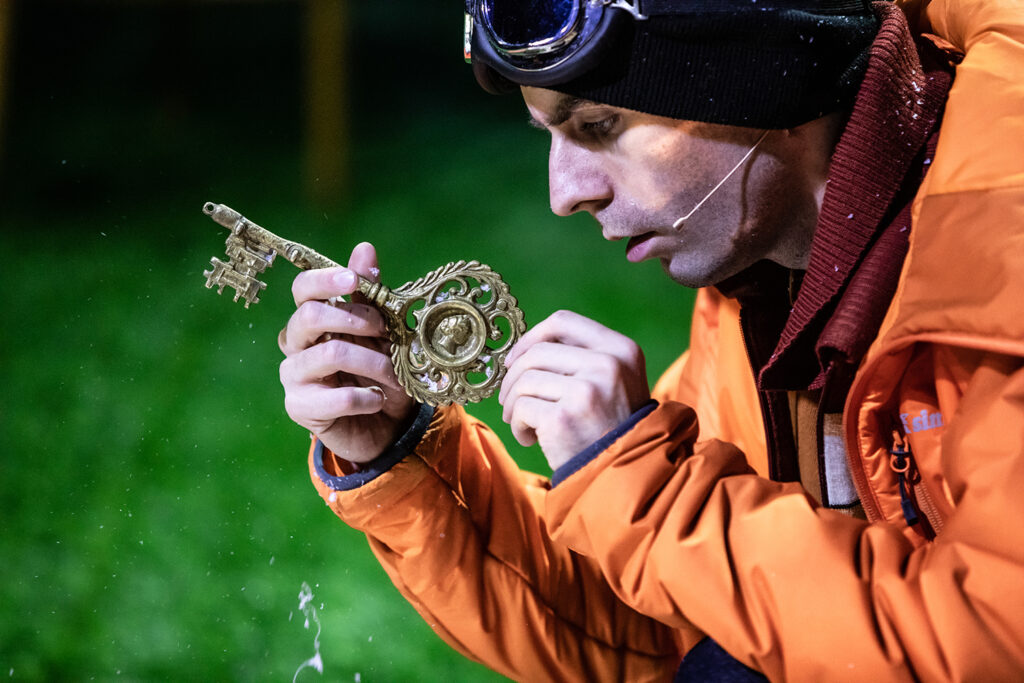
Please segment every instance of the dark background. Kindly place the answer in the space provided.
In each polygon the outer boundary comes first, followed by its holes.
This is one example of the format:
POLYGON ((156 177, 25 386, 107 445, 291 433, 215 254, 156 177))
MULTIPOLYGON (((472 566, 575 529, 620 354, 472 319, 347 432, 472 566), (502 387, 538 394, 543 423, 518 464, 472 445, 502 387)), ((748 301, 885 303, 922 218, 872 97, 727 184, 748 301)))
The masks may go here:
MULTIPOLYGON (((529 128, 521 100, 484 95, 461 58, 462 4, 400 0, 319 4, 320 10, 348 9, 345 47, 339 59, 310 58, 313 2, 276 0, 226 2, 0 0, 0 288, 3 320, 0 353, 0 673, 14 680, 289 680, 314 652, 315 622, 307 630, 298 597, 303 582, 311 587, 322 628, 323 680, 493 680, 499 677, 455 653, 438 639, 385 579, 361 536, 342 525, 314 494, 306 469, 307 434, 284 415, 275 338, 292 309, 289 287, 295 269, 281 260, 267 275, 263 301, 249 310, 202 287, 210 256, 223 256, 224 231, 200 212, 205 201, 225 202, 276 233, 304 242, 344 263, 353 244, 366 239, 378 245, 384 280, 395 286, 459 258, 482 260, 503 274, 532 324, 561 307, 576 310, 635 338, 645 349, 652 378, 685 347, 691 292, 670 284, 655 264, 626 265, 621 245, 605 244, 589 217, 555 218, 547 209, 546 134, 529 128), (341 109, 316 114, 313 72, 340 77, 341 109)), ((541 453, 513 443, 494 399, 470 408, 497 429, 522 467, 547 472, 541 453)))

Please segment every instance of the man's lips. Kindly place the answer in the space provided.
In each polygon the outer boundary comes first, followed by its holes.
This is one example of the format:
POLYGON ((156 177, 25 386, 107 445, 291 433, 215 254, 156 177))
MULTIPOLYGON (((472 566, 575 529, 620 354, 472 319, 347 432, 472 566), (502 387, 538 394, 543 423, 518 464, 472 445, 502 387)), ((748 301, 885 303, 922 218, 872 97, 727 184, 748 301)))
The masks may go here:
POLYGON ((636 263, 644 260, 648 257, 651 247, 650 240, 657 235, 655 232, 649 232, 630 238, 626 247, 626 256, 628 261, 636 263))

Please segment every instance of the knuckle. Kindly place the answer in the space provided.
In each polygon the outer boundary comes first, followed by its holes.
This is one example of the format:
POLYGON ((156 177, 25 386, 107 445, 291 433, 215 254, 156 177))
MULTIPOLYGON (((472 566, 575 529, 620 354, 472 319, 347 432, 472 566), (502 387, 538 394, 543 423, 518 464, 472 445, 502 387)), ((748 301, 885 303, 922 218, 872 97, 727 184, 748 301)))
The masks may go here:
POLYGON ((375 371, 375 377, 385 377, 393 373, 393 367, 389 357, 385 355, 379 355, 373 362, 373 367, 375 371))
POLYGON ((294 297, 297 302, 302 298, 302 294, 305 289, 306 283, 310 276, 309 271, 302 271, 293 279, 291 288, 294 297))
POLYGON ((623 354, 630 366, 638 366, 644 363, 644 357, 641 348, 634 342, 630 340, 626 345, 625 349, 623 354))
POLYGON ((301 271, 292 281, 292 290, 293 298, 296 304, 309 303, 314 297, 314 293, 322 275, 320 272, 313 270, 301 271))
POLYGON ((286 394, 284 402, 285 411, 291 420, 302 425, 302 417, 296 398, 290 394, 286 394))
POLYGON ((600 397, 600 393, 597 387, 593 384, 589 382, 583 382, 578 390, 572 393, 568 404, 575 412, 582 413, 587 411, 599 401, 600 397))
POLYGON ((333 365, 338 366, 344 365, 351 356, 350 344, 341 340, 336 339, 332 339, 325 342, 320 345, 326 361, 333 365))
POLYGON ((311 301, 306 301, 299 306, 293 318, 301 327, 308 329, 318 329, 321 323, 323 317, 322 306, 319 302, 311 301))
POLYGON ((354 398, 352 392, 348 391, 341 391, 336 394, 333 407, 334 407, 334 412, 340 416, 348 415, 352 413, 355 406, 354 398))
POLYGON ((560 309, 556 311, 551 315, 552 319, 559 323, 568 321, 572 318, 574 314, 570 311, 566 309, 560 309))
POLYGON ((616 357, 608 355, 602 355, 595 361, 596 369, 601 376, 609 380, 615 381, 620 377, 621 371, 621 365, 616 357))
POLYGON ((529 387, 534 385, 542 375, 541 371, 529 367, 520 371, 516 374, 506 378, 505 382, 509 384, 510 388, 515 390, 516 395, 522 392, 524 387, 529 387))
POLYGON ((279 331, 277 338, 277 344, 280 351, 286 356, 288 356, 292 350, 289 344, 288 337, 288 327, 287 325, 279 331))

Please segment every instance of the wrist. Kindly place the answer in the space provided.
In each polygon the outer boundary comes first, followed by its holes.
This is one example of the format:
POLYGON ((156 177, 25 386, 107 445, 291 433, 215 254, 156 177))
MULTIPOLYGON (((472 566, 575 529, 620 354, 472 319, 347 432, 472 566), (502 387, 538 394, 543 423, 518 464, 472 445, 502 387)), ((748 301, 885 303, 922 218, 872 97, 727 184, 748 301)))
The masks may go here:
POLYGON ((384 474, 413 451, 421 440, 434 415, 435 408, 422 403, 417 409, 413 411, 407 429, 388 447, 378 456, 365 462, 353 462, 339 456, 325 446, 322 441, 316 440, 313 450, 313 463, 317 476, 330 488, 337 491, 350 490, 364 485, 384 474))
POLYGON ((556 486, 574 473, 581 469, 604 451, 622 436, 628 432, 657 407, 658 401, 650 399, 624 421, 554 470, 551 480, 552 486, 556 486))

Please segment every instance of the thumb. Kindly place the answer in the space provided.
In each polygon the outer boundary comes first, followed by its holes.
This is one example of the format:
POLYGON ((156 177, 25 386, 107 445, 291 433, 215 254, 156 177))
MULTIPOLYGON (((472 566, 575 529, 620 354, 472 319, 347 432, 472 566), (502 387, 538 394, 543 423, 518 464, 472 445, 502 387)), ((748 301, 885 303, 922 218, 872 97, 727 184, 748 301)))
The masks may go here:
POLYGON ((348 267, 368 279, 375 282, 379 281, 380 272, 375 248, 370 242, 362 242, 355 246, 350 257, 348 267))

